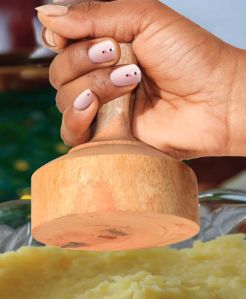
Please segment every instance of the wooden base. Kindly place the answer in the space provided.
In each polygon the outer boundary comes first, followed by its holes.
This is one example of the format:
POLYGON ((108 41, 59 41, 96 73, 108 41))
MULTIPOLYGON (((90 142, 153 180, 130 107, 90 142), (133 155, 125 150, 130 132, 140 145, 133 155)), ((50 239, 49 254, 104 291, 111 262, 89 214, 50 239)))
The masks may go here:
POLYGON ((72 151, 68 154, 47 164, 35 172, 32 178, 32 230, 34 238, 41 242, 66 248, 93 250, 114 250, 142 248, 166 245, 182 241, 195 235, 199 230, 198 196, 196 179, 191 169, 185 165, 142 143, 131 141, 104 141, 85 144, 72 151))
POLYGON ((49 221, 44 224, 39 226, 33 230, 33 233, 38 240, 41 240, 47 244, 67 248, 79 250, 126 250, 140 248, 146 248, 163 246, 179 242, 184 240, 191 236, 195 235, 199 231, 199 226, 194 222, 190 220, 172 215, 142 212, 102 212, 100 213, 92 213, 72 215, 49 221))

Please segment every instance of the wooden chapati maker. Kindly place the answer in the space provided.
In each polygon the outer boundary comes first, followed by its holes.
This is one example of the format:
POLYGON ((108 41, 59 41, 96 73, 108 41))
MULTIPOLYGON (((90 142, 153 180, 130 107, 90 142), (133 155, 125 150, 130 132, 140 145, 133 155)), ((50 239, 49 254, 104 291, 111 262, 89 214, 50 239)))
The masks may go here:
MULTIPOLYGON (((194 236, 199 230, 199 213, 197 183, 193 171, 186 165, 167 156, 163 153, 137 140, 132 134, 130 129, 132 108, 134 103, 133 94, 128 94, 103 105, 99 110, 96 121, 96 127, 94 136, 91 141, 73 149, 67 154, 47 164, 36 171, 32 177, 32 234, 35 239, 45 244, 80 250, 122 250, 163 246, 179 242, 194 236)), ((129 45, 121 44, 121 64, 137 63, 129 45)))

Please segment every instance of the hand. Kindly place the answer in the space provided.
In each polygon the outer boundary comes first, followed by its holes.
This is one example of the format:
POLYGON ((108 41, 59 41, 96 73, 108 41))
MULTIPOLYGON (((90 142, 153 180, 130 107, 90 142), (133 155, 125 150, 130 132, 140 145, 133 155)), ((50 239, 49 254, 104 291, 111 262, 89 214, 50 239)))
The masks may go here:
MULTIPOLYGON (((115 82, 111 75, 120 56, 118 42, 131 42, 142 72, 142 80, 137 90, 132 127, 133 134, 142 141, 178 159, 191 158, 200 156, 241 155, 246 154, 245 141, 245 105, 242 104, 245 96, 245 91, 242 87, 245 80, 244 69, 246 61, 245 52, 228 45, 189 20, 157 1, 151 0, 121 0, 108 3, 81 3, 77 5, 65 6, 46 5, 38 8, 39 19, 48 30, 46 41, 51 40, 56 51, 60 51, 69 39, 78 41, 68 46, 55 58, 50 70, 50 81, 57 90, 57 104, 63 114, 62 137, 70 145, 77 145, 90 139, 90 125, 97 112, 99 105, 124 94, 135 88, 139 82, 140 74, 133 81, 115 82), (91 46, 106 40, 94 51, 114 49, 109 56, 110 61, 102 61, 102 57, 90 52, 91 46), (88 36, 94 40, 80 41, 88 36), (91 89, 86 93, 82 92, 91 89)), ((125 76, 124 69, 117 67, 118 72, 115 77, 125 76)), ((129 69, 139 72, 136 65, 129 69)))

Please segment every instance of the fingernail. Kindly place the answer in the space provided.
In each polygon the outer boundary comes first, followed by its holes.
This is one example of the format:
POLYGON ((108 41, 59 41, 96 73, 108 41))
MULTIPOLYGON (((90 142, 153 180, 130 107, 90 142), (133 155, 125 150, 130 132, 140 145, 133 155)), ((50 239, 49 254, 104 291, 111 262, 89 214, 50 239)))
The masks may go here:
POLYGON ((47 5, 40 6, 35 8, 38 12, 42 13, 47 16, 62 16, 67 14, 68 12, 68 6, 58 5, 47 4, 47 5))
POLYGON ((141 81, 141 71, 137 65, 133 64, 132 65, 128 65, 121 67, 120 67, 115 70, 110 74, 110 78, 112 82, 115 86, 126 86, 130 85, 137 84, 141 81))
POLYGON ((90 106, 93 101, 93 95, 90 89, 87 89, 78 96, 75 100, 73 104, 74 108, 77 110, 85 110, 90 106))
POLYGON ((45 28, 42 35, 44 43, 48 46, 53 47, 57 46, 56 45, 56 44, 53 32, 50 30, 46 28, 45 28))
POLYGON ((94 45, 89 49, 88 54, 89 57, 91 61, 92 61, 95 63, 101 63, 111 61, 115 59, 115 47, 113 42, 109 40, 107 41, 103 41, 94 45))

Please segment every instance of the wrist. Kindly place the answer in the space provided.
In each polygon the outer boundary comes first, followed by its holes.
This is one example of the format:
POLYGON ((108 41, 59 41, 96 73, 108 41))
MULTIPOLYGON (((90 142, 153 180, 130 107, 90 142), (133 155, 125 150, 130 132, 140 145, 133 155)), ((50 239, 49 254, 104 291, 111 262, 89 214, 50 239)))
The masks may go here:
POLYGON ((246 156, 246 51, 234 48, 233 52, 234 60, 234 71, 232 71, 231 89, 228 98, 228 129, 229 133, 228 152, 227 154, 231 156, 246 156))

